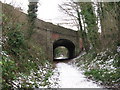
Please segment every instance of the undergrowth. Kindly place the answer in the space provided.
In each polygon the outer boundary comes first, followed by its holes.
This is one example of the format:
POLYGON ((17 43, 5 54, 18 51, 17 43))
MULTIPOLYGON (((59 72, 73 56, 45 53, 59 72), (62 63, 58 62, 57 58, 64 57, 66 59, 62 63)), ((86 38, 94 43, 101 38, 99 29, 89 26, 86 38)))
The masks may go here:
POLYGON ((50 60, 47 60, 43 49, 38 44, 33 42, 34 41, 28 40, 27 41, 26 36, 24 32, 23 33, 24 29, 22 28, 24 24, 17 22, 19 23, 12 21, 12 22, 8 19, 11 19, 6 17, 8 16, 4 15, 3 16, 3 34, 1 42, 2 44, 2 52, 0 53, 2 56, 0 63, 0 64, 2 68, 2 89, 5 90, 19 88, 36 88, 45 87, 47 88, 54 84, 54 82, 52 83, 51 84, 50 79, 53 74, 53 70, 51 62, 48 61, 50 60))
POLYGON ((90 51, 89 53, 85 54, 78 59, 76 61, 77 66, 80 67, 85 70, 84 74, 90 79, 94 80, 99 83, 104 85, 107 88, 120 88, 120 53, 118 52, 113 52, 109 50, 106 50, 106 51, 98 53, 93 52, 95 51, 90 51))

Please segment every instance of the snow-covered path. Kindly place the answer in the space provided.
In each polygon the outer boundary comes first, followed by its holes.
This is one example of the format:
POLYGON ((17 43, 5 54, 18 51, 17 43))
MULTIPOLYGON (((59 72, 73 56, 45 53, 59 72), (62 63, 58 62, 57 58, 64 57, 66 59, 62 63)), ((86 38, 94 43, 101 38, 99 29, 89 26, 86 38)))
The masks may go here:
POLYGON ((69 64, 70 63, 65 63, 61 62, 56 64, 56 68, 55 68, 59 73, 58 79, 59 79, 58 83, 61 89, 62 88, 103 88, 99 86, 97 84, 92 81, 87 79, 87 77, 86 79, 84 74, 83 76, 83 72, 78 70, 77 67, 75 67, 69 64))

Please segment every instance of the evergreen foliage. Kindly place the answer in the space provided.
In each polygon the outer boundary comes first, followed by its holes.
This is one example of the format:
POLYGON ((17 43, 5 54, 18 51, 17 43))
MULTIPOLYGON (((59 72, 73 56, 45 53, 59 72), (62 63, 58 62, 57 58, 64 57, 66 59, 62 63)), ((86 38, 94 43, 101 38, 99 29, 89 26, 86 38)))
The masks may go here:
POLYGON ((120 2, 110 2, 104 3, 106 2, 99 2, 101 3, 97 3, 98 11, 98 17, 95 16, 94 9, 92 5, 92 3, 79 3, 79 4, 81 8, 81 12, 80 14, 84 16, 85 20, 85 22, 83 22, 87 24, 87 27, 86 27, 88 31, 87 35, 92 46, 92 48, 85 54, 79 58, 76 62, 77 65, 85 70, 85 74, 88 78, 98 81, 96 82, 101 82, 102 85, 103 83, 105 87, 110 88, 116 88, 116 89, 120 88, 120 67, 119 65, 120 61, 120 52, 117 52, 117 47, 119 47, 120 37, 119 39, 120 35, 119 31, 120 24, 117 24, 120 22, 119 17, 120 16, 119 9, 119 4, 120 2), (97 20, 99 16, 100 20, 101 30, 100 34, 98 34, 97 20))
POLYGON ((27 38, 29 38, 30 40, 30 38, 35 31, 35 23, 37 16, 36 12, 38 11, 37 8, 38 8, 37 3, 33 3, 31 1, 28 6, 29 10, 28 8, 28 25, 29 29, 28 27, 28 33, 27 38))
POLYGON ((98 29, 96 21, 97 19, 95 15, 94 10, 92 4, 93 3, 80 3, 81 10, 81 14, 83 15, 85 20, 83 21, 85 22, 82 22, 87 24, 86 30, 87 28, 88 33, 87 31, 87 36, 86 39, 87 37, 89 41, 93 48, 91 49, 97 50, 99 47, 100 42, 99 41, 98 29))
POLYGON ((2 42, 2 46, 3 48, 1 53, 0 53, 2 56, 0 63, 0 64, 2 68, 2 89, 4 90, 13 89, 18 88, 16 89, 23 88, 30 88, 47 87, 51 87, 52 83, 49 80, 53 73, 53 69, 51 63, 46 59, 45 54, 41 47, 35 43, 27 40, 26 38, 26 34, 23 28, 25 24, 18 22, 17 19, 14 14, 14 9, 9 8, 9 7, 7 4, 5 8, 5 5, 3 8, 3 12, 2 16, 3 20, 3 29, 2 42), (10 10, 12 11, 9 11, 10 10))

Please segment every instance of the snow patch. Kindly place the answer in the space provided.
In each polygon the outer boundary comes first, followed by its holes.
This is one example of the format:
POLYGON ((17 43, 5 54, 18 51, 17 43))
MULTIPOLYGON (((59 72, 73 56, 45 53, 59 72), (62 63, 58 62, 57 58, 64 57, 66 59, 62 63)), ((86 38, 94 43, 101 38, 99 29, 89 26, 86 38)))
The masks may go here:
POLYGON ((83 76, 83 71, 80 71, 77 69, 78 68, 71 65, 64 63, 59 63, 57 64, 56 65, 56 69, 57 69, 59 73, 59 77, 57 78, 59 78, 59 82, 58 83, 60 86, 60 88, 101 88, 101 87, 97 85, 97 84, 90 80, 88 80, 85 76, 84 74, 83 76))
POLYGON ((120 52, 120 46, 117 46, 117 52, 120 52))

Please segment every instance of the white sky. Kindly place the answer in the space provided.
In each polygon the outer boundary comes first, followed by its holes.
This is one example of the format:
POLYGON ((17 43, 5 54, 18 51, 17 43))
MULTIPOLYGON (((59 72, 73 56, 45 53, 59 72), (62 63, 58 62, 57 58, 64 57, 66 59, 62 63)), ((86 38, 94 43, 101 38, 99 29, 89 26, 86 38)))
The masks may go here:
MULTIPOLYGON (((53 22, 51 23, 57 24, 65 22, 66 24, 67 20, 66 22, 62 20, 64 19, 68 18, 66 19, 70 18, 62 12, 60 10, 58 6, 58 4, 62 4, 64 2, 69 0, 39 0, 38 7, 39 5, 38 9, 38 13, 37 11, 38 17, 38 18, 48 22, 53 22)), ((0 0, 1 1, 15 6, 16 7, 21 7, 21 10, 22 8, 24 12, 27 12, 28 8, 28 3, 29 5, 28 0, 0 0)), ((78 29, 74 26, 75 27, 67 25, 61 25, 67 28, 69 28, 77 30, 78 29)))

